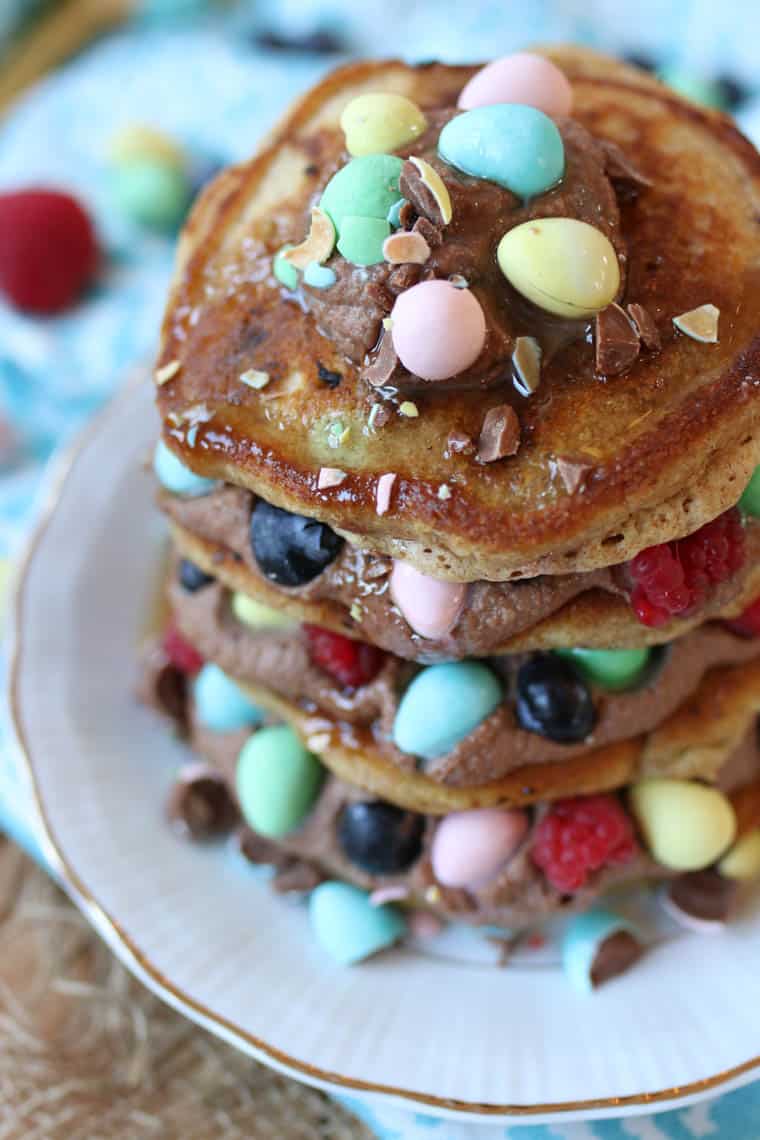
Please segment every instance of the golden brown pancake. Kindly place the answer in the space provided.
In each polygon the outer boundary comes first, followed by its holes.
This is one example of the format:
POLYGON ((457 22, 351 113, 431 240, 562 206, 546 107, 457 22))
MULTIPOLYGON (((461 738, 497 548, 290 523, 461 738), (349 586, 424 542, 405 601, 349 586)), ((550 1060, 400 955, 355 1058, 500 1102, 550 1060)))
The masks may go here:
POLYGON ((526 400, 505 389, 425 392, 416 397, 420 417, 411 420, 395 414, 377 431, 366 426, 374 395, 353 365, 319 331, 313 318, 282 290, 271 274, 271 257, 284 242, 302 240, 309 210, 334 170, 347 160, 338 120, 344 104, 360 92, 382 90, 406 93, 426 109, 450 107, 474 69, 432 65, 413 68, 397 62, 353 64, 332 74, 299 102, 254 159, 223 174, 202 197, 185 230, 163 334, 160 364, 178 361, 181 369, 157 391, 166 441, 194 471, 250 488, 276 505, 323 520, 364 548, 403 557, 424 571, 461 580, 498 579, 592 568, 625 560, 648 545, 688 534, 737 501, 760 456, 760 325, 760 157, 725 116, 690 105, 637 70, 584 50, 561 48, 548 53, 570 78, 574 91, 574 117, 599 139, 617 143, 650 184, 621 204, 622 232, 628 248, 625 302, 643 303, 656 321, 663 343, 660 353, 642 354, 627 373, 604 380, 594 374, 593 347, 581 338, 560 351, 546 363, 538 393, 526 400), (448 436, 454 428, 476 438, 487 408, 505 400, 514 403, 522 425, 522 445, 515 456, 482 466, 463 454, 446 457, 448 436), (708 302, 720 309, 720 342, 701 344, 676 332, 671 318, 708 302), (351 431, 338 456, 327 441, 326 424, 337 415, 351 431), (338 489, 317 490, 319 469, 339 465, 349 476, 338 489), (388 513, 375 509, 378 478, 396 475, 388 513), (264 391, 254 391, 238 379, 248 369, 266 370, 272 378, 264 391), (319 380, 319 365, 342 376, 334 389, 319 380), (567 463, 582 474, 578 481, 562 479, 567 463), (448 500, 438 497, 443 482, 452 490, 448 500))

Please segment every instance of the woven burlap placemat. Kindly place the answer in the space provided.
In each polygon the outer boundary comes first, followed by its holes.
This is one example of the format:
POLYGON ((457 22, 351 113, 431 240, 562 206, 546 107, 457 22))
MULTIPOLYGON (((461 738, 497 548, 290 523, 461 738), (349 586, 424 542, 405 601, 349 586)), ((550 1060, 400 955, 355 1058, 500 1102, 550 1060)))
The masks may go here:
POLYGON ((158 1001, 120 965, 58 888, 12 844, 0 838, 0 1140, 248 1140, 372 1140, 367 1130, 321 1093, 280 1077, 207 1034, 158 1001))

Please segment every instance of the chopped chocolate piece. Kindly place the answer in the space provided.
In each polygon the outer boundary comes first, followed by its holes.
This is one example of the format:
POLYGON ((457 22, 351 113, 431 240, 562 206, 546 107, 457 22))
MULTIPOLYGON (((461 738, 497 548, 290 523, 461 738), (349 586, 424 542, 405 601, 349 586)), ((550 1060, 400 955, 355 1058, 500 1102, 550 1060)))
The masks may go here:
POLYGON ((427 261, 431 253, 430 247, 424 236, 415 229, 411 232, 401 231, 391 235, 385 239, 383 246, 383 253, 385 260, 391 264, 406 264, 410 263, 423 264, 427 261))
POLYGON ((408 160, 404 162, 399 179, 399 189, 402 194, 413 206, 419 215, 423 216, 435 225, 444 225, 444 218, 437 200, 431 189, 425 182, 420 172, 413 162, 408 160))
POLYGON ((468 455, 473 453, 475 449, 474 443, 471 437, 465 433, 457 430, 450 431, 447 441, 447 450, 452 454, 463 454, 468 455))
POLYGON ((636 328, 627 314, 619 305, 613 303, 596 315, 595 330, 595 366, 598 373, 608 376, 620 374, 632 365, 640 352, 640 339, 636 328))
POLYGON ((632 303, 627 306, 628 313, 634 325, 645 348, 650 351, 658 351, 661 347, 661 340, 658 328, 653 318, 649 312, 642 304, 632 303))
POLYGON ((159 669, 155 676, 154 683, 155 698, 161 710, 174 720, 182 730, 187 726, 187 676, 171 663, 167 663, 159 669))
POLYGON ((389 275, 388 280, 388 287, 396 295, 406 290, 418 282, 421 275, 421 266, 418 264, 408 263, 392 270, 389 275))
POLYGON ((480 463, 489 463, 515 454, 520 447, 520 424, 516 413, 510 405, 504 404, 490 409, 485 416, 478 441, 477 458, 480 463))
POLYGON ((434 225, 425 217, 419 217, 413 227, 412 232, 420 234, 431 249, 442 244, 443 236, 440 228, 434 225))
POLYGON ((193 839, 206 839, 216 837, 232 830, 238 819, 237 809, 232 799, 222 776, 208 765, 194 764, 181 771, 169 797, 166 815, 179 833, 193 839))
POLYGON ((279 869, 272 880, 272 887, 279 894, 296 893, 308 893, 317 887, 326 878, 314 866, 306 862, 297 859, 279 869))
POLYGON ((317 362, 318 379, 332 389, 340 385, 343 376, 338 372, 327 369, 321 362, 317 362))
POLYGON ((644 947, 630 931, 621 930, 609 935, 599 946, 590 973, 590 979, 594 989, 624 972, 637 962, 644 952, 644 947))
POLYGON ((411 202, 407 200, 404 202, 399 211, 399 220, 401 228, 406 230, 411 229, 417 216, 417 212, 411 202))
POLYGON ((722 922, 728 918, 734 904, 738 888, 736 882, 723 877, 716 869, 709 869, 681 874, 669 885, 668 896, 671 902, 686 915, 703 921, 722 922))
POLYGON ((536 391, 540 383, 542 352, 539 342, 533 337, 527 336, 519 336, 516 340, 511 360, 514 370, 513 382, 516 389, 523 395, 527 397, 536 391))
POLYGON ((591 469, 591 465, 584 462, 558 457, 555 461, 557 471, 567 491, 572 494, 582 487, 586 476, 591 469))
POLYGON ((386 312, 390 312, 393 306, 394 301, 394 297, 390 290, 382 282, 376 281, 372 281, 367 284, 365 292, 368 297, 381 309, 386 312))
POLYGON ((397 478, 396 473, 385 473, 379 477, 376 489, 376 511, 379 516, 386 514, 390 506, 390 502, 394 484, 397 478))
POLYGON ((286 866, 291 858, 276 843, 258 834, 246 826, 242 826, 236 833, 236 841, 239 852, 250 862, 256 865, 269 865, 280 868, 286 866))
POLYGON ((633 186, 645 188, 653 185, 652 181, 641 172, 617 144, 603 139, 600 144, 605 155, 605 170, 610 180, 628 183, 633 186))
POLYGON ((370 386, 379 388, 388 384, 394 375, 400 368, 398 359, 390 333, 385 331, 381 340, 379 349, 373 361, 362 370, 361 376, 370 386))

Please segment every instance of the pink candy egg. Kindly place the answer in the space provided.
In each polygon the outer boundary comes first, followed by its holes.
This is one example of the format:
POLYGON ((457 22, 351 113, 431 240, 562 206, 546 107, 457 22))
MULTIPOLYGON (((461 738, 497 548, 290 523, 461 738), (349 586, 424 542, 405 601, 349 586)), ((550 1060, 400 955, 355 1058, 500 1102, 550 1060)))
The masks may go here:
POLYGON ((457 288, 446 280, 432 280, 412 286, 398 296, 391 314, 393 346, 403 366, 420 378, 432 381, 443 380, 458 374, 473 364, 483 348, 486 332, 484 313, 476 297, 467 289, 457 288))
POLYGON ((459 96, 458 106, 465 110, 502 103, 516 103, 531 106, 553 117, 569 115, 572 107, 572 89, 568 80, 561 70, 544 57, 530 53, 516 53, 496 60, 477 72, 465 86, 459 96))
POLYGON ((433 838, 431 850, 432 869, 439 882, 445 886, 471 888, 481 885, 497 874, 515 852, 527 833, 529 822, 527 812, 519 810, 482 809, 453 813, 445 817, 438 826, 433 838))
POLYGON ((449 633, 456 623, 463 608, 466 592, 466 584, 440 580, 421 573, 405 562, 394 561, 390 582, 390 590, 393 600, 412 629, 426 639, 437 640, 449 633))

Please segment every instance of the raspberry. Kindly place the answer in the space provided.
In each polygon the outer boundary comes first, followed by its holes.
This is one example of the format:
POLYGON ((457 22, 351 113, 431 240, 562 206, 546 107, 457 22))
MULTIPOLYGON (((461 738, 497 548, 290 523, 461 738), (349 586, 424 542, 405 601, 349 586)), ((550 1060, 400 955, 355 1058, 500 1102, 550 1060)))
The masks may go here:
POLYGON ((50 314, 63 310, 77 299, 95 272, 99 255, 93 224, 82 206, 70 195, 53 190, 33 188, 0 195, 0 289, 17 308, 33 313, 50 314))
POLYGON ((654 627, 666 624, 671 618, 687 614, 703 602, 712 588, 731 577, 745 562, 745 537, 740 513, 737 508, 732 508, 683 539, 645 549, 627 564, 632 587, 631 605, 642 624, 654 627))
POLYGON ((574 893, 584 886, 590 873, 606 865, 621 865, 627 863, 638 851, 633 824, 623 809, 618 799, 610 795, 595 795, 557 801, 537 825, 531 853, 532 860, 544 873, 550 884, 563 893, 574 893))
POLYGON ((737 618, 725 621, 724 625, 730 630, 740 636, 747 637, 755 637, 760 636, 760 597, 753 601, 737 618))
POLYGON ((170 625, 165 631, 162 644, 164 652, 170 663, 178 669, 181 673, 192 676, 199 672, 204 663, 203 659, 196 649, 184 638, 174 625, 170 625))
POLYGON ((384 653, 375 647, 313 625, 304 624, 303 628, 306 635, 310 657, 313 662, 346 687, 356 688, 368 683, 376 676, 384 660, 384 653))

